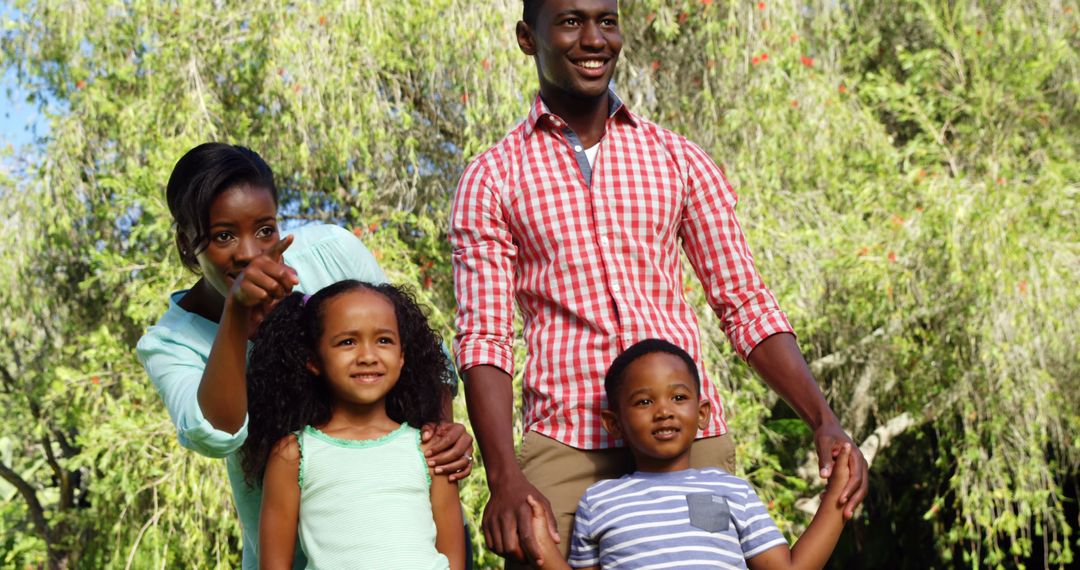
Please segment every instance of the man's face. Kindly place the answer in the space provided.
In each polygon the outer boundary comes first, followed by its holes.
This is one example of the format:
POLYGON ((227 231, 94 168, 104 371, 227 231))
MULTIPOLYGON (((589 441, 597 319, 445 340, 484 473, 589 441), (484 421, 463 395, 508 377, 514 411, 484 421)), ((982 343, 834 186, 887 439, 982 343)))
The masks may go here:
POLYGON ((533 27, 520 23, 518 27, 518 41, 523 52, 535 56, 539 73, 542 93, 555 89, 569 95, 582 98, 594 98, 602 96, 607 92, 622 45, 622 38, 618 20, 618 0, 544 0, 533 27))
POLYGON ((709 402, 700 400, 694 377, 684 361, 678 356, 664 352, 657 352, 642 356, 626 367, 622 384, 617 391, 617 401, 608 403, 611 409, 602 412, 605 427, 611 434, 624 440, 634 456, 638 470, 655 472, 676 471, 689 468, 690 449, 698 431, 707 425, 710 408, 709 402))

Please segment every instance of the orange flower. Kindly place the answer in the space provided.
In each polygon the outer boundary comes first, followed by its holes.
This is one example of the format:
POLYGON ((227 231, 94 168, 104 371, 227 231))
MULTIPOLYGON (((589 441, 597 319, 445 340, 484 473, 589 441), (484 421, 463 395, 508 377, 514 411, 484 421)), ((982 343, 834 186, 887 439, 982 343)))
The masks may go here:
POLYGON ((842 83, 841 83, 838 88, 839 93, 842 94, 846 94, 847 92, 847 86, 842 83))
POLYGON ((369 233, 374 233, 378 230, 379 226, 378 223, 370 223, 368 229, 369 233))
POLYGON ((705 6, 711 6, 713 2, 713 0, 700 0, 701 4, 705 6))
POLYGON ((804 66, 809 67, 813 67, 814 63, 814 59, 805 55, 801 57, 801 62, 804 66))
POLYGON ((326 26, 327 22, 327 19, 325 15, 323 15, 319 17, 318 21, 320 26, 326 26))
POLYGON ((896 214, 893 214, 890 220, 893 225, 898 227, 903 225, 905 221, 904 218, 896 214))
POLYGON ((685 23, 689 17, 689 14, 686 12, 681 12, 678 17, 678 23, 681 25, 685 23))
POLYGON ((78 80, 76 83, 76 88, 81 90, 85 88, 87 84, 84 80, 78 80))
POLYGON ((796 33, 792 33, 790 36, 790 41, 793 43, 798 42, 800 36, 796 33))
POLYGON ((768 59, 768 54, 766 53, 762 53, 760 57, 760 61, 764 62, 765 61, 768 59))
POLYGON ((299 93, 302 89, 302 85, 298 83, 296 83, 295 85, 294 83, 293 90, 294 92, 299 93))
POLYGON ((1018 289, 1020 293, 1022 295, 1027 293, 1028 285, 1027 281, 1025 280, 1021 280, 1018 285, 1018 289))
POLYGON ((887 258, 890 263, 895 263, 897 260, 897 254, 893 251, 889 251, 888 254, 887 258))
POLYGON ((996 182, 997 182, 998 185, 1003 185, 1006 183, 1006 179, 1003 177, 999 177, 996 182))
POLYGON ((352 233, 358 237, 362 237, 363 232, 362 228, 358 227, 357 227, 352 230, 352 233))
POLYGON ((485 58, 481 60, 481 67, 486 71, 490 70, 491 64, 489 60, 485 58))
POLYGON ((866 255, 870 252, 869 247, 865 246, 861 246, 857 251, 857 255, 861 257, 866 255))
POLYGON ((101 381, 99 376, 95 375, 90 379, 93 384, 98 385, 99 385, 101 381))
POLYGON ((658 60, 654 60, 651 64, 651 68, 654 72, 660 69, 662 63, 658 60))
POLYGON ((647 24, 651 24, 656 18, 656 14, 654 13, 649 13, 646 18, 646 22, 647 24))
POLYGON ((765 8, 765 2, 758 2, 757 7, 758 10, 764 10, 765 8))
POLYGON ((752 65, 756 65, 755 66, 760 62, 760 60, 759 56, 753 56, 752 61, 752 65))
POLYGON ((460 97, 462 104, 467 104, 469 100, 469 94, 465 91, 460 97))
POLYGON ((425 278, 424 283, 424 288, 427 289, 431 289, 432 285, 433 285, 433 281, 432 277, 429 276, 425 278))
POLYGON ((791 102, 791 107, 793 108, 797 108, 798 106, 798 101, 794 99, 792 99, 791 102))

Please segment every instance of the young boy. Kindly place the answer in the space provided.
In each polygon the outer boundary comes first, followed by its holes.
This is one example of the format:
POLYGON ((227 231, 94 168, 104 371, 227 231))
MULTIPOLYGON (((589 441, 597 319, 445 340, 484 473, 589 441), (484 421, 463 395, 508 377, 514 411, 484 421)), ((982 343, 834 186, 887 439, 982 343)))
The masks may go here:
POLYGON ((709 419, 709 402, 700 399, 700 381, 694 361, 684 350, 666 341, 651 339, 636 343, 615 359, 605 378, 605 388, 610 408, 603 412, 604 429, 624 441, 636 462, 636 471, 621 478, 601 481, 590 487, 580 501, 575 518, 569 563, 564 562, 546 530, 546 520, 541 504, 531 496, 527 498, 533 512, 532 524, 536 536, 541 537, 543 556, 534 563, 540 569, 589 568, 679 568, 714 567, 758 570, 823 568, 845 524, 839 497, 851 473, 848 464, 850 445, 845 443, 816 515, 802 537, 791 549, 749 483, 720 469, 690 469, 690 449, 697 432, 709 419))

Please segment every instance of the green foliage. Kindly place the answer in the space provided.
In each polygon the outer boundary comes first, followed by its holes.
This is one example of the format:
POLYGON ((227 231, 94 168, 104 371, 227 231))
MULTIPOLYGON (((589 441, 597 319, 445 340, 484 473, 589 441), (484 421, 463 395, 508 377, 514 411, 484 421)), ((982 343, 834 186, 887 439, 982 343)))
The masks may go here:
MULTIPOLYGON (((1078 13, 1076 2, 954 2, 941 0, 764 2, 640 0, 621 4, 626 43, 616 85, 631 109, 702 144, 725 169, 741 197, 739 214, 760 269, 777 294, 830 401, 856 440, 881 443, 865 513, 835 558, 841 566, 882 566, 1065 567, 1075 559, 1075 490, 1065 486, 1080 473, 1080 326, 1080 277, 1078 13), (904 413, 916 419, 906 433, 882 432, 904 413), (895 534, 926 537, 914 554, 895 534)), ((0 300, 0 405, 5 411, 0 432, 0 566, 236 567, 238 531, 222 464, 180 449, 164 409, 133 356, 134 342, 165 308, 166 294, 193 281, 176 261, 162 189, 173 163, 187 148, 211 138, 245 144, 268 158, 283 188, 282 214, 289 225, 320 219, 355 229, 394 280, 414 285, 446 339, 452 337, 453 296, 445 229, 449 196, 466 161, 495 141, 525 114, 535 89, 535 68, 516 49, 512 31, 521 7, 517 1, 343 2, 307 3, 93 2, 12 1, 2 24, 2 66, 13 70, 33 98, 57 109, 40 155, 17 149, 27 171, 1 175, 0 300)), ((784 531, 795 535, 809 518, 798 506, 821 489, 808 435, 785 406, 737 360, 710 311, 700 310, 710 374, 721 385, 743 472, 760 489, 784 531)), ((468 515, 478 524, 487 492, 480 469, 461 488, 468 515)), ((699 287, 687 277, 688 296, 705 308, 699 287)), ((493 567, 498 559, 480 550, 479 565, 493 567)))

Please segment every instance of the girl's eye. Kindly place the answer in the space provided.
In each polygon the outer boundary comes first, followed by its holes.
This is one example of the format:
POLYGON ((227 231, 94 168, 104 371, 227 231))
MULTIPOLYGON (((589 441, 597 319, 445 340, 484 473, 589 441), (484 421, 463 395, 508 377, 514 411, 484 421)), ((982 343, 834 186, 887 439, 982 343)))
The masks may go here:
POLYGON ((355 341, 352 339, 343 339, 337 343, 337 346, 351 346, 355 344, 355 341))
POLYGON ((232 238, 231 234, 227 232, 219 232, 214 234, 212 238, 214 242, 220 243, 224 243, 228 241, 232 238))
POLYGON ((276 234, 277 232, 276 228, 271 226, 264 226, 257 231, 256 234, 257 237, 262 238, 270 237, 276 234))
POLYGON ((380 344, 389 345, 393 344, 394 340, 392 338, 388 337, 381 337, 376 341, 380 344))

